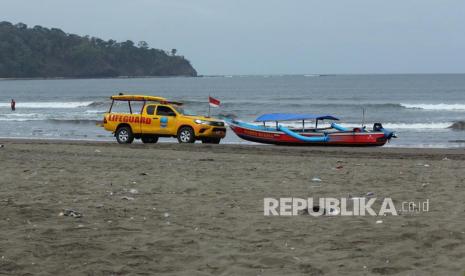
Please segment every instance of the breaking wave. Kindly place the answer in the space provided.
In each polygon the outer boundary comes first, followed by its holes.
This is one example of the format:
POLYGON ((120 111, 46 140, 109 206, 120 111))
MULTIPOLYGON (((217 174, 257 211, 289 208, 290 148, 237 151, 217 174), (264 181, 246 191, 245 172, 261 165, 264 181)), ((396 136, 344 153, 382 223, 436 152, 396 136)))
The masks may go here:
POLYGON ((41 121, 44 119, 36 118, 0 118, 0 121, 6 121, 19 122, 36 121, 41 121))
POLYGON ((91 108, 100 107, 104 107, 108 108, 110 106, 111 102, 112 101, 95 101, 90 103, 85 107, 93 107, 91 108))
MULTIPOLYGON (((276 104, 276 101, 281 101, 281 105, 288 105, 294 107, 301 106, 305 106, 325 108, 332 108, 341 107, 352 108, 356 107, 377 108, 408 109, 426 110, 435 111, 465 111, 465 104, 446 104, 442 103, 438 104, 425 104, 395 103, 317 103, 299 102, 300 97, 276 97, 265 100, 229 100, 222 103, 222 107, 245 106, 251 105, 276 104)), ((16 105, 17 109, 23 108, 40 109, 64 109, 88 107, 91 108, 108 108, 111 101, 73 101, 71 102, 17 102, 16 105)), ((201 106, 205 105, 208 101, 198 100, 185 100, 184 103, 188 105, 201 106)), ((0 103, 0 108, 10 108, 10 102, 0 103)))
MULTIPOLYGON (((61 109, 74 108, 85 107, 89 106, 94 102, 86 101, 84 102, 18 102, 16 103, 16 107, 17 109, 24 108, 46 108, 61 109)), ((0 107, 10 107, 10 103, 0 103, 0 107)))
POLYGON ((0 121, 11 122, 19 122, 38 121, 47 122, 59 124, 94 124, 101 123, 101 120, 89 119, 52 119, 36 117, 34 118, 30 118, 24 117, 20 118, 4 117, 0 117, 0 121))
POLYGON ((45 120, 54 123, 58 123, 75 124, 95 124, 103 122, 101 121, 103 120, 85 119, 49 119, 45 120))
POLYGON ((67 113, 66 114, 60 113, 30 113, 14 112, 10 112, 12 113, 0 114, 0 121, 20 122, 35 121, 39 121, 55 123, 93 123, 98 122, 101 116, 97 114, 88 114, 87 112, 83 114, 79 114, 67 113))
POLYGON ((455 130, 465 130, 465 121, 456 121, 458 122, 454 122, 452 125, 451 124, 448 128, 455 130))
POLYGON ((450 127, 452 123, 453 122, 436 122, 434 123, 383 123, 383 126, 387 128, 395 130, 402 129, 411 129, 424 130, 441 129, 445 129, 450 127))
POLYGON ((465 104, 446 104, 442 103, 438 104, 413 104, 401 103, 400 105, 405 108, 410 109, 432 110, 436 110, 438 111, 442 110, 449 111, 465 111, 465 104))
POLYGON ((97 110, 86 110, 85 113, 90 114, 103 114, 107 111, 97 110))

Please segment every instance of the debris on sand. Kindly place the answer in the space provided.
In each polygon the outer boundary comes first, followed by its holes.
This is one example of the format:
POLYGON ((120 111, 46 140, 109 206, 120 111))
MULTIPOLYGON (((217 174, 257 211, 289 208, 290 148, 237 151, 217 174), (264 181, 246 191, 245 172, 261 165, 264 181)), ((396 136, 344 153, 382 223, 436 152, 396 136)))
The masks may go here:
POLYGON ((317 177, 313 177, 311 181, 316 182, 321 182, 322 180, 321 179, 317 177))
POLYGON ((339 210, 332 208, 330 208, 328 214, 329 215, 337 216, 340 212, 339 210))
POLYGON ((125 196, 121 197, 122 200, 126 200, 131 201, 135 199, 132 197, 125 196))
POLYGON ((382 220, 378 220, 377 219, 376 224, 382 224, 384 222, 382 220))
POLYGON ((0 148, 3 148, 5 146, 2 144, 1 143, 0 148))
POLYGON ((82 217, 82 213, 79 212, 75 210, 71 209, 66 209, 58 215, 63 216, 67 216, 76 218, 80 218, 82 217))
POLYGON ((167 212, 165 212, 164 215, 165 218, 167 218, 171 215, 167 212))
POLYGON ((134 194, 138 194, 139 193, 137 189, 131 189, 130 188, 129 193, 134 194))
POLYGON ((340 165, 335 168, 337 169, 343 169, 345 167, 341 165, 340 165))
POLYGON ((215 159, 211 158, 203 158, 201 159, 197 160, 199 161, 215 161, 215 159))
MULTIPOLYGON (((312 212, 315 214, 317 214, 329 216, 336 216, 340 213, 339 210, 333 208, 327 209, 325 209, 317 205, 316 205, 312 207, 312 212)), ((305 210, 299 211, 300 216, 301 215, 310 215, 310 214, 308 209, 303 209, 305 210)))
POLYGON ((367 192, 366 196, 374 196, 374 192, 367 192))
POLYGON ((143 172, 141 173, 140 174, 140 175, 145 176, 149 175, 148 174, 144 172, 143 172))
POLYGON ((95 153, 100 153, 101 152, 98 148, 97 150, 96 148, 95 153))

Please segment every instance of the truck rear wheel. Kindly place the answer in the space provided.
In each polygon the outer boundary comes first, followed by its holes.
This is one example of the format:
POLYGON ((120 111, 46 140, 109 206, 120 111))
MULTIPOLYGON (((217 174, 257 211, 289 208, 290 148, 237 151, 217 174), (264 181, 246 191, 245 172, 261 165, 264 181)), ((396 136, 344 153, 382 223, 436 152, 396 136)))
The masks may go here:
POLYGON ((143 143, 157 143, 158 139, 158 137, 156 136, 142 136, 141 139, 143 143))
POLYGON ((133 142, 134 138, 134 136, 130 127, 126 126, 123 126, 118 128, 115 134, 117 142, 120 144, 130 144, 133 142))
POLYGON ((185 126, 183 127, 182 127, 178 130, 177 137, 179 143, 194 143, 195 141, 195 135, 194 131, 191 127, 185 126))

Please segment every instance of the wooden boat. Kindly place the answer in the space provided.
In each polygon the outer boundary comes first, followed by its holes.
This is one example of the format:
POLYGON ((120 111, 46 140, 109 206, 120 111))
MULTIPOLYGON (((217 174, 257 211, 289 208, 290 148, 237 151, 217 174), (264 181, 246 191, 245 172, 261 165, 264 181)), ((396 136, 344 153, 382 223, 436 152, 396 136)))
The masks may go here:
POLYGON ((333 122, 330 127, 320 128, 318 126, 319 121, 328 120, 335 121, 340 120, 332 115, 308 114, 276 113, 260 115, 255 121, 263 123, 260 125, 233 120, 226 120, 229 126, 236 135, 245 140, 261 143, 281 145, 327 146, 382 146, 392 138, 396 136, 394 132, 386 129, 379 123, 375 123, 372 129, 368 130, 364 127, 347 128, 333 122), (302 123, 302 128, 289 128, 281 125, 280 123, 286 121, 297 121, 302 123), (314 128, 307 128, 305 124, 307 120, 311 120, 315 122, 314 128), (271 122, 274 123, 272 127, 266 124, 271 122))

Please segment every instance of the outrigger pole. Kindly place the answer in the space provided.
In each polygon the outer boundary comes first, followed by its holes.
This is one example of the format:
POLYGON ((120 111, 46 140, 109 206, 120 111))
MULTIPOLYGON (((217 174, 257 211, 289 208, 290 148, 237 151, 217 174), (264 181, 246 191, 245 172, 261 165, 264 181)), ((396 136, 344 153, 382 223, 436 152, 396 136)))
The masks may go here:
POLYGON ((365 116, 366 110, 364 106, 362 109, 362 127, 364 127, 365 123, 365 116))

